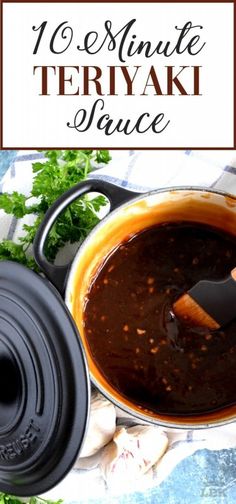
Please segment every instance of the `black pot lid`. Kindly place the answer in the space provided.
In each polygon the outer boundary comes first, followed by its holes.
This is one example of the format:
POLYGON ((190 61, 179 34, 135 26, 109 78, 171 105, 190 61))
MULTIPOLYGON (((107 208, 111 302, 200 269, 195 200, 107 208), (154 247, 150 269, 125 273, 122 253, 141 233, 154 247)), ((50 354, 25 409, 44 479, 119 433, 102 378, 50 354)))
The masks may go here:
POLYGON ((82 443, 87 425, 90 388, 86 362, 76 327, 61 297, 49 282, 23 266, 9 261, 2 261, 0 265, 0 491, 21 496, 37 495, 46 491, 59 482, 72 467, 82 443))

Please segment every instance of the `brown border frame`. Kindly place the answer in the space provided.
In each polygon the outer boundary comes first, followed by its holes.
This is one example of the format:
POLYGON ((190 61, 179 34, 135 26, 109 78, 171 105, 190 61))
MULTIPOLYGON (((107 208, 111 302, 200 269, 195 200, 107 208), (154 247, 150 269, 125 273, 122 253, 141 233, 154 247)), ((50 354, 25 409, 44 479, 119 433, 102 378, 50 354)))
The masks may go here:
MULTIPOLYGON (((81 1, 77 0, 69 0, 68 3, 98 3, 102 2, 106 3, 229 3, 233 4, 234 10, 234 14, 233 18, 234 28, 233 67, 234 91, 233 101, 234 117, 233 133, 234 145, 231 147, 193 147, 189 146, 183 147, 122 147, 98 147, 94 146, 93 149, 125 150, 184 150, 188 149, 195 150, 236 150, 236 4, 236 0, 155 0, 149 0, 145 2, 145 0, 86 0, 81 1)), ((58 147, 3 147, 3 3, 49 3, 47 2, 55 3, 67 3, 67 0, 0 0, 0 30, 1 34, 0 39, 0 150, 31 150, 58 149, 58 147)), ((61 147, 59 148, 67 150, 70 149, 78 149, 78 146, 74 147, 61 147)), ((91 147, 81 146, 79 148, 87 149, 91 149, 91 147)))

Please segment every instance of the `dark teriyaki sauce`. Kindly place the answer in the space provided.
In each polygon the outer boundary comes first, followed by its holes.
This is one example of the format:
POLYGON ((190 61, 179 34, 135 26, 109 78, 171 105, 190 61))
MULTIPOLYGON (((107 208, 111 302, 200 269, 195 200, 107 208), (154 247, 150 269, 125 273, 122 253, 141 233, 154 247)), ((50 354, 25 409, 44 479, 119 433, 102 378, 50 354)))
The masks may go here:
POLYGON ((213 332, 201 327, 190 327, 183 321, 177 320, 170 310, 175 299, 201 279, 223 279, 236 265, 236 238, 218 230, 204 225, 180 222, 151 228, 131 238, 119 246, 105 262, 92 285, 87 300, 84 318, 85 333, 94 359, 101 372, 114 388, 124 397, 143 408, 147 408, 155 412, 170 415, 192 415, 219 409, 225 406, 236 403, 236 320, 223 329, 213 332))

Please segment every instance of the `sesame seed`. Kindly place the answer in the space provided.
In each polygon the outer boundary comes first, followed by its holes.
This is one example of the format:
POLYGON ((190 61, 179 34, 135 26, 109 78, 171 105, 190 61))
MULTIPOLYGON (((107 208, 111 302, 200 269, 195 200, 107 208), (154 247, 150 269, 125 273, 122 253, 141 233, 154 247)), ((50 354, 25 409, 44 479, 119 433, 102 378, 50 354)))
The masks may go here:
POLYGON ((138 328, 136 330, 138 335, 142 335, 146 333, 146 330, 138 328))
POLYGON ((155 348, 151 348, 150 352, 153 354, 156 354, 158 352, 159 348, 157 347, 153 347, 155 348))

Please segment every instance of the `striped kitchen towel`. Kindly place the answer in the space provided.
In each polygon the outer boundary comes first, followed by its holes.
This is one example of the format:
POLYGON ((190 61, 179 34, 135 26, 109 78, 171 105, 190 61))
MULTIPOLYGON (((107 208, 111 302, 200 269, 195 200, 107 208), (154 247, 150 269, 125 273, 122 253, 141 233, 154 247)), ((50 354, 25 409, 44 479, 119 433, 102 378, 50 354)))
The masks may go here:
MULTIPOLYGON (((220 189, 232 194, 236 194, 236 155, 234 151, 125 151, 112 151, 112 160, 110 164, 91 173, 91 177, 100 178, 130 189, 134 191, 143 192, 156 188, 186 185, 202 186, 220 189)), ((141 479, 130 486, 129 492, 139 489, 143 491, 148 487, 160 484, 183 458, 187 457, 199 449, 206 448, 213 450, 236 448, 236 423, 206 430, 181 430, 167 429, 168 443, 167 451, 156 466, 149 472, 148 477, 141 479)), ((114 496, 108 488, 100 470, 99 463, 89 471, 74 468, 60 484, 47 494, 47 498, 63 498, 67 501, 79 504, 93 502, 97 499, 107 499, 111 503, 114 496)), ((18 151, 13 162, 0 180, 0 192, 6 192, 19 191, 25 194, 29 192, 32 182, 32 174, 31 163, 37 159, 43 159, 43 153, 24 151, 18 151)), ((0 239, 7 238, 16 240, 22 231, 22 223, 0 211, 0 239)), ((124 425, 137 424, 137 419, 133 419, 120 410, 116 410, 117 424, 124 425)), ((121 485, 120 489, 116 489, 115 495, 119 497, 124 490, 121 485)))

